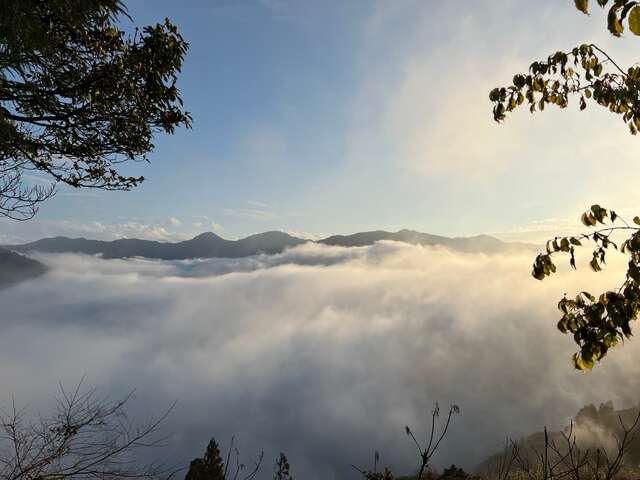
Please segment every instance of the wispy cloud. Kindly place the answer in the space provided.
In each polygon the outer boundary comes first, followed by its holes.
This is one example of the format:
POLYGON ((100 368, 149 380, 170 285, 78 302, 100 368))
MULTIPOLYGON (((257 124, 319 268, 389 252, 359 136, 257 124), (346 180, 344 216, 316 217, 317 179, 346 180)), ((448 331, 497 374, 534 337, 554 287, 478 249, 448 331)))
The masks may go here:
POLYGON ((267 209, 271 207, 267 204, 262 202, 254 201, 247 201, 247 204, 253 207, 255 207, 261 209, 267 209))
POLYGON ((281 218, 281 216, 273 211, 260 208, 226 208, 221 211, 227 216, 241 219, 265 222, 276 220, 281 218))
POLYGON ((167 225, 171 227, 175 227, 181 225, 182 222, 177 218, 175 217, 169 217, 166 221, 167 225))

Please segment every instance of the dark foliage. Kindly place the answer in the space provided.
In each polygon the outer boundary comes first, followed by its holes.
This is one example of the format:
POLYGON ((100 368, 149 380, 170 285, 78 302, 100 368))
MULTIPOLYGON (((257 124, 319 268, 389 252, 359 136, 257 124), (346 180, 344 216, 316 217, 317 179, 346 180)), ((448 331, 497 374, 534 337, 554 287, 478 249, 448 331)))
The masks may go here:
POLYGON ((457 467, 453 463, 449 468, 445 468, 439 478, 441 480, 470 480, 479 479, 479 477, 473 476, 462 469, 462 468, 457 467))
POLYGON ((224 480, 225 476, 225 470, 223 461, 221 457, 219 447, 214 438, 212 438, 208 444, 203 458, 195 458, 190 464, 189 469, 184 480, 224 480))
POLYGON ((161 24, 147 26, 129 36, 118 27, 118 20, 129 17, 119 0, 4 0, 0 5, 0 215, 21 220, 31 218, 36 212, 38 204, 53 195, 56 182, 74 187, 113 190, 128 190, 143 182, 143 177, 128 176, 120 170, 121 164, 132 161, 146 160, 146 154, 153 149, 152 136, 158 132, 173 133, 177 126, 190 126, 190 115, 184 111, 176 82, 188 45, 168 18, 161 24), (50 182, 48 186, 34 185, 25 179, 25 172, 37 172, 50 182))
POLYGON ((622 283, 616 290, 606 291, 597 296, 585 291, 581 292, 574 298, 569 298, 565 295, 557 304, 562 316, 557 326, 562 333, 571 334, 581 350, 572 357, 576 368, 583 370, 591 368, 607 354, 608 350, 632 335, 630 322, 636 319, 640 310, 640 217, 635 217, 632 225, 612 210, 608 210, 598 205, 594 205, 582 215, 582 223, 589 228, 601 224, 600 229, 571 237, 557 237, 547 243, 546 253, 539 254, 534 262, 532 275, 539 281, 556 272, 556 267, 552 260, 552 256, 559 253, 569 254, 569 265, 576 269, 575 248, 581 247, 584 240, 590 242, 595 246, 589 264, 592 271, 599 272, 604 268, 607 251, 618 249, 629 257, 626 276, 622 283), (631 235, 618 246, 611 237, 616 232, 631 232, 631 235))
MULTIPOLYGON (((234 447, 234 439, 232 439, 224 463, 218 445, 214 438, 212 438, 206 448, 204 457, 194 459, 190 464, 185 480, 253 480, 256 476, 261 466, 263 458, 263 453, 260 454, 254 464, 253 468, 247 474, 245 465, 240 462, 240 457, 238 449, 234 447)), ((283 473, 289 474, 289 467, 287 459, 282 453, 279 462, 283 461, 282 465, 283 473)), ((290 476, 283 476, 282 480, 289 480, 290 476)))
POLYGON ((293 480, 290 471, 290 465, 288 460, 285 454, 281 452, 275 466, 275 470, 273 480, 293 480))

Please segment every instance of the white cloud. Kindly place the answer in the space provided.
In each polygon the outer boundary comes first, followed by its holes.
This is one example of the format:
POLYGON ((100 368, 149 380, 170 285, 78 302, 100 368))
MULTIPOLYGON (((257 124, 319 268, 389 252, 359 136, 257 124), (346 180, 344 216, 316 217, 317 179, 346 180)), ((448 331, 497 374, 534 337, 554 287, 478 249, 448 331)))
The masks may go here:
POLYGON ((558 236, 573 236, 587 230, 577 218, 549 218, 533 221, 528 224, 514 227, 510 229, 494 234, 499 238, 505 241, 524 241, 541 243, 558 236))
MULTIPOLYGON (((640 173, 640 165, 635 157, 636 141, 619 118, 593 103, 586 112, 579 112, 576 100, 565 111, 552 108, 532 116, 524 107, 499 126, 493 121, 488 93, 492 87, 508 84, 515 73, 526 71, 532 61, 589 40, 603 46, 625 65, 634 64, 628 39, 613 39, 606 29, 606 18, 598 8, 590 18, 579 14, 572 5, 537 4, 533 10, 523 2, 407 2, 378 2, 363 28, 356 67, 357 88, 347 109, 351 119, 345 134, 348 165, 338 183, 347 191, 354 189, 353 177, 394 193, 392 202, 409 211, 412 217, 430 215, 447 230, 462 229, 462 233, 511 230, 543 218, 572 218, 594 202, 620 209, 622 204, 640 204, 640 197, 634 180, 640 173), (388 187, 378 175, 390 175, 388 187), (420 195, 420 179, 424 185, 424 195, 420 195), (563 28, 540 28, 560 24, 563 28)), ((376 221, 381 217, 380 209, 375 209, 376 221)))
POLYGON ((0 341, 0 395, 6 402, 14 392, 19 403, 45 404, 58 382, 73 383, 83 374, 108 391, 120 392, 136 386, 141 407, 132 414, 146 415, 178 398, 179 404, 167 427, 176 434, 164 457, 186 462, 201 452, 210 435, 224 443, 235 433, 245 456, 266 449, 268 464, 281 449, 287 453, 299 478, 349 478, 351 463, 368 466, 374 448, 381 451, 383 460, 406 472, 415 464, 414 453, 402 429, 406 423, 421 431, 433 401, 460 403, 462 408, 437 463, 470 465, 498 448, 505 435, 519 436, 547 424, 558 427, 583 404, 613 399, 619 406, 637 401, 638 343, 633 341, 616 350, 592 373, 583 376, 573 371, 568 358, 574 347, 571 339, 556 332, 556 300, 565 292, 615 286, 624 261, 610 260, 610 270, 601 275, 562 268, 559 278, 539 283, 529 277, 531 258, 527 255, 492 256, 455 254, 445 250, 383 242, 374 246, 349 249, 306 244, 277 255, 231 260, 168 262, 141 260, 112 260, 70 255, 40 257, 53 268, 47 276, 1 292, 3 334, 0 341))
POLYGON ((508 81, 516 71, 526 68, 528 58, 514 56, 513 48, 504 45, 504 35, 497 41, 486 35, 485 13, 474 7, 463 10, 446 6, 410 2, 406 5, 381 3, 369 20, 363 34, 363 57, 374 59, 363 63, 360 90, 352 107, 354 118, 351 134, 351 157, 357 160, 380 156, 381 151, 401 168, 425 175, 446 175, 449 181, 464 182, 482 177, 494 177, 499 170, 513 161, 529 134, 528 128, 516 127, 517 120, 512 120, 501 128, 493 122, 488 92, 500 82, 508 81), (382 44, 401 17, 406 33, 393 48, 382 44), (381 49, 392 49, 382 72, 379 61, 381 49), (486 55, 493 46, 495 55, 486 55))
POLYGON ((177 241, 189 238, 191 232, 175 232, 175 228, 182 223, 174 216, 164 221, 137 221, 124 219, 118 222, 80 221, 72 220, 54 220, 37 218, 29 222, 14 222, 4 219, 0 219, 0 224, 6 233, 0 234, 0 244, 12 244, 28 242, 42 238, 58 236, 77 237, 85 237, 102 240, 113 240, 123 238, 135 238, 159 241, 177 241))

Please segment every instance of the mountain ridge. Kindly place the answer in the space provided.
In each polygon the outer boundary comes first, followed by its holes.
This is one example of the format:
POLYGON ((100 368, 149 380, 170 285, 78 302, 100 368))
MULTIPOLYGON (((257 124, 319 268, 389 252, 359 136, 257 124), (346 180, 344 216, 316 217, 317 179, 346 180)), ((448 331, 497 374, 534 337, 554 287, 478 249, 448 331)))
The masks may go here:
POLYGON ((368 246, 383 240, 389 240, 424 246, 443 246, 461 252, 494 254, 512 250, 534 247, 528 244, 504 242, 490 235, 478 235, 471 237, 447 237, 405 229, 395 232, 377 230, 344 235, 334 235, 315 241, 293 236, 281 231, 267 231, 236 240, 228 240, 212 232, 204 232, 190 239, 177 242, 165 242, 128 238, 107 241, 82 238, 72 238, 60 236, 45 238, 32 242, 4 247, 19 253, 39 252, 54 253, 80 253, 92 255, 101 255, 105 258, 121 258, 138 257, 167 260, 181 260, 195 258, 237 258, 261 254, 272 254, 281 253, 287 248, 309 242, 327 245, 348 247, 368 246))
POLYGON ((0 290, 24 281, 41 276, 47 271, 47 267, 39 261, 32 259, 20 254, 4 248, 0 248, 0 290))

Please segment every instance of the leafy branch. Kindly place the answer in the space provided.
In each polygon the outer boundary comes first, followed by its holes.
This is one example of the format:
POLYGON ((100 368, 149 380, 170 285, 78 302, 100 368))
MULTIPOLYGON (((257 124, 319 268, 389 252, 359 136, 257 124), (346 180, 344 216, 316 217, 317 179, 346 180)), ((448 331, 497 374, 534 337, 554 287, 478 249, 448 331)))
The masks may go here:
POLYGON ((536 61, 531 64, 527 73, 514 75, 511 86, 494 88, 488 96, 492 102, 494 120, 500 123, 506 119, 506 115, 523 105, 527 105, 531 113, 542 111, 549 105, 554 105, 562 109, 568 107, 570 95, 579 95, 580 110, 587 109, 587 101, 592 101, 612 112, 620 115, 632 134, 637 134, 640 129, 640 99, 638 95, 640 88, 640 66, 633 66, 625 70, 621 67, 605 52, 594 44, 582 44, 567 52, 559 51, 542 60, 536 61))
POLYGON ((630 322, 636 319, 640 310, 640 216, 633 217, 633 226, 614 211, 602 207, 596 204, 582 214, 581 220, 584 225, 591 228, 603 224, 604 228, 569 237, 556 237, 546 243, 546 253, 540 253, 535 259, 532 272, 534 278, 541 280, 556 272, 556 266, 551 258, 557 254, 569 254, 569 265, 576 270, 575 248, 583 246, 583 240, 592 243, 594 247, 589 265, 594 272, 600 272, 606 263, 606 254, 609 249, 618 249, 629 257, 627 271, 623 283, 614 291, 605 291, 597 297, 586 291, 581 292, 574 298, 569 298, 565 295, 558 303, 558 308, 563 314, 556 327, 563 333, 572 335, 581 350, 573 355, 573 361, 576 368, 582 370, 590 369, 607 354, 608 350, 632 335, 630 322), (611 238, 613 232, 631 232, 629 237, 618 246, 611 238))

